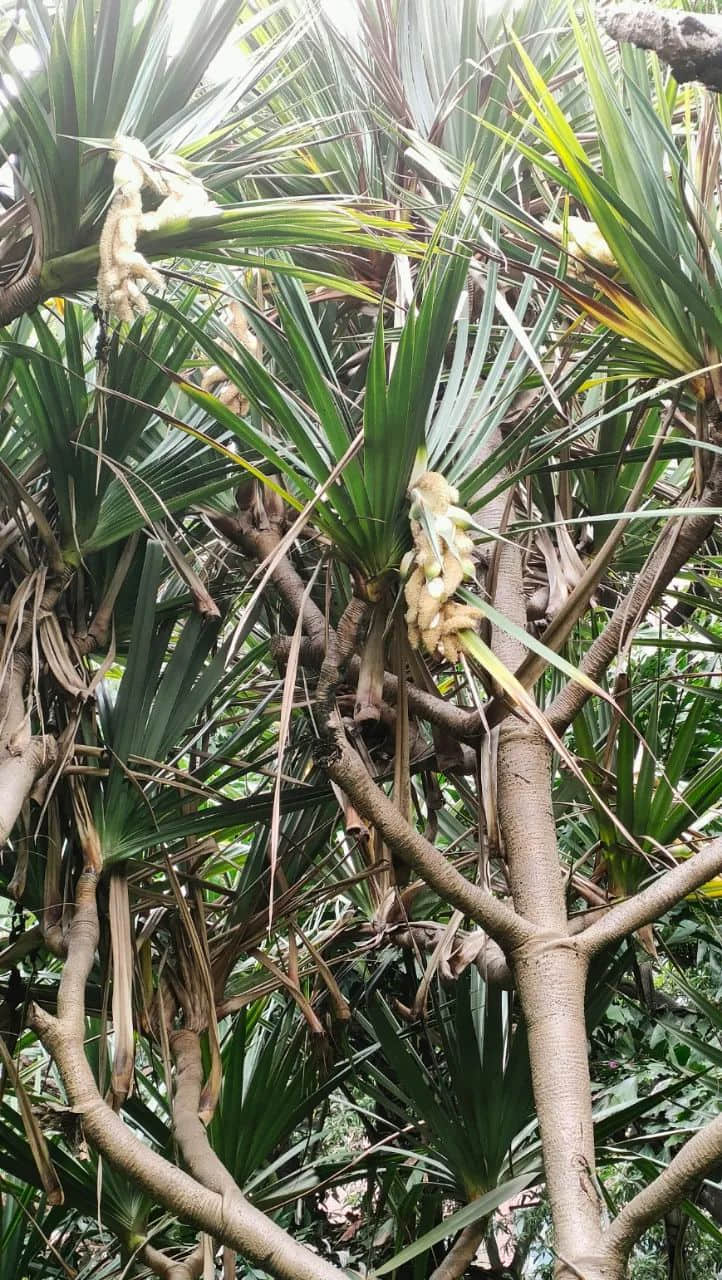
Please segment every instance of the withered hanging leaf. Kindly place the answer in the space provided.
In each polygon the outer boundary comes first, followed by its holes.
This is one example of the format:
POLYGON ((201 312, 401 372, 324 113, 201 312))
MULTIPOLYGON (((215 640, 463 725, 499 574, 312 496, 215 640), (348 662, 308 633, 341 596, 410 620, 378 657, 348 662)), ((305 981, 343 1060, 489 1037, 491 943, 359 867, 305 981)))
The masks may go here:
POLYGON ((51 1205, 61 1205, 64 1201, 63 1189, 51 1159, 48 1146, 27 1093, 22 1082, 14 1060, 3 1039, 0 1035, 0 1058, 13 1088, 18 1104, 24 1129, 43 1188, 51 1205))
POLYGON ((110 876, 109 893, 109 911, 113 974, 112 996, 113 1056, 111 1087, 114 1110, 118 1110, 132 1091, 134 1060, 134 1038, 132 996, 132 985, 134 966, 134 945, 132 935, 127 878, 123 873, 115 872, 110 876))

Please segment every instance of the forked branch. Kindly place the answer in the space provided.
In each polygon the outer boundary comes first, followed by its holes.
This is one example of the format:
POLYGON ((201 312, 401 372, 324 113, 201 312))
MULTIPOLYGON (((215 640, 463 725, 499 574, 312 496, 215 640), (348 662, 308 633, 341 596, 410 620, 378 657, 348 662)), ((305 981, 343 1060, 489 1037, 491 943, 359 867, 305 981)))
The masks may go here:
POLYGON ((203 1248, 199 1246, 183 1259, 174 1259, 147 1243, 140 1253, 141 1260, 162 1280, 197 1280, 202 1275, 204 1260, 203 1248))
POLYGON ((324 763, 328 774, 345 792, 361 815, 378 828, 385 841, 398 857, 412 867, 420 877, 446 902, 460 910, 476 922, 505 950, 519 946, 534 933, 534 929, 508 905, 464 877, 445 856, 408 822, 384 792, 373 780, 357 755, 348 744, 342 731, 338 728, 333 734, 333 747, 324 763))

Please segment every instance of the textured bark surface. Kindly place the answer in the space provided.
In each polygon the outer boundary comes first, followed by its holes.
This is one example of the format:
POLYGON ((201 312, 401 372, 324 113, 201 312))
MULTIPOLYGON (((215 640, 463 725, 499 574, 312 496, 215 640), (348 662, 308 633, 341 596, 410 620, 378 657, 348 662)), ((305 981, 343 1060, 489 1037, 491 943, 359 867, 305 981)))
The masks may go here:
POLYGON ((625 1275, 627 1260, 632 1248, 644 1231, 693 1192, 703 1178, 716 1169, 722 1156, 722 1114, 689 1139, 663 1172, 627 1204, 610 1226, 605 1237, 609 1276, 625 1275))
MULTIPOLYGON (((603 1229, 604 1208, 597 1184, 585 1010, 585 992, 589 959, 601 948, 660 915, 722 866, 722 849, 709 847, 665 874, 634 898, 582 920, 569 922, 552 802, 551 751, 537 726, 502 709, 498 733, 496 806, 514 909, 464 877, 403 815, 372 777, 345 736, 333 707, 340 674, 359 670, 352 644, 341 643, 315 607, 310 618, 304 613, 305 639, 300 660, 321 668, 318 699, 321 746, 318 759, 361 816, 377 829, 387 846, 447 902, 477 922, 495 943, 499 974, 505 983, 511 970, 527 1029, 533 1088, 543 1145, 545 1177, 555 1226, 556 1280, 624 1280, 627 1256, 638 1222, 657 1219, 703 1157, 709 1165, 719 1159, 716 1131, 705 1130, 698 1143, 669 1166, 669 1197, 640 1202, 619 1236, 603 1229)), ((701 496, 693 503, 703 511, 671 521, 664 529, 634 585, 587 656, 583 669, 595 679, 604 672, 676 573, 712 532, 717 516, 711 510, 722 503, 722 464, 715 459, 701 496)), ((498 545, 487 576, 486 591, 499 611, 523 629, 526 623, 522 549, 505 542, 498 545)), ((476 1225, 461 1234, 435 1273, 435 1280, 462 1275, 480 1240, 476 1225)), ((304 607, 305 583, 287 561, 273 575, 274 584, 293 617, 304 607)), ((580 685, 569 685, 552 706, 552 723, 563 732, 590 694, 580 685)), ((512 672, 528 657, 524 642, 493 626, 491 648, 512 672)), ((451 728, 453 714, 465 716, 464 729, 472 737, 482 729, 478 713, 450 707, 436 720, 439 699, 432 699, 428 720, 451 728)), ((501 496, 483 510, 484 525, 503 531, 506 504, 501 496)), ((254 536, 251 549, 257 558, 268 556, 273 541, 254 536)), ((276 657, 285 657, 284 638, 278 638, 276 657)), ((394 698, 385 677, 384 698, 394 698)))
MULTIPOLYGON (((550 754, 546 740, 536 726, 508 714, 500 725, 497 765, 497 808, 510 886, 517 913, 534 926, 534 937, 509 955, 527 1031, 533 1090, 542 1139, 545 1176, 554 1226, 558 1280, 603 1280, 601 1205, 596 1189, 591 1094, 584 1009, 587 959, 570 935, 552 803, 550 754)), ((486 582, 496 609, 524 629, 526 617, 521 548, 499 542, 491 582, 486 582)), ((528 652, 521 640, 494 626, 491 637, 492 650, 512 672, 522 664, 528 652)), ((489 528, 503 529, 504 503, 502 495, 484 508, 482 519, 489 528)))
POLYGON ((677 81, 681 83, 697 81, 716 91, 722 90, 722 15, 659 9, 652 4, 642 5, 625 4, 606 12, 602 11, 600 17, 608 34, 619 43, 629 43, 656 52, 660 59, 669 65, 677 81))
POLYGON ((199 1247, 186 1257, 182 1259, 174 1259, 150 1245, 145 1245, 139 1254, 142 1261, 162 1280, 198 1280, 203 1271, 203 1249, 199 1247))
POLYGON ((245 1206, 249 1204, 225 1166, 210 1146, 206 1130, 199 1117, 199 1106, 204 1077, 199 1036, 195 1031, 181 1029, 171 1034, 170 1043, 176 1069, 176 1084, 173 1108, 173 1128, 181 1155, 188 1170, 205 1186, 223 1196, 240 1199, 245 1206))
POLYGON ((561 868, 557 850, 555 823, 551 802, 550 753, 545 739, 537 728, 510 717, 501 725, 498 755, 497 803, 514 904, 520 915, 542 928, 563 935, 567 933, 567 915, 561 868))
POLYGON ((0 846, 6 842, 20 815, 23 805, 28 799, 37 780, 53 763, 57 754, 56 740, 48 735, 31 736, 30 718, 26 711, 24 690, 29 670, 29 662, 25 654, 16 653, 10 661, 7 672, 0 688, 0 846))
MULTIPOLYGON (((481 718, 476 710, 468 710, 444 699, 440 694, 436 695, 407 681, 406 692, 410 713, 451 734, 457 741, 476 741, 482 730, 481 718)), ((301 665, 319 670, 325 654, 325 645, 315 646, 305 637, 300 644, 299 659, 301 665)), ((282 662, 287 660, 291 646, 291 636, 271 636, 271 652, 276 660, 282 662)), ((395 674, 385 671, 382 690, 384 700, 394 706, 398 699, 399 682, 395 674)), ((361 664, 359 657, 355 656, 349 662, 346 675, 351 685, 358 680, 361 664)))
POLYGON ((664 874, 650 885, 633 896, 615 905, 585 931, 580 944, 590 955, 664 915, 675 904, 713 878, 722 871, 722 838, 717 838, 664 874))
POLYGON ((0 290, 0 327, 4 326, 21 316, 33 310, 47 294, 41 283, 39 267, 34 264, 31 269, 19 279, 10 283, 0 290))
POLYGON ((56 743, 51 737, 42 737, 30 741, 19 754, 9 757, 0 764, 0 844, 5 844, 20 814, 24 802, 29 796, 35 782, 39 775, 49 768, 56 756, 56 743))
POLYGON ((546 1186, 552 1210, 558 1259, 556 1273, 559 1280, 572 1280, 582 1274, 588 1280, 603 1276, 602 1205, 596 1183, 594 1140, 584 1004, 587 969, 586 960, 573 940, 562 941, 540 938, 518 952, 513 961, 516 983, 525 1017, 535 1100, 543 1145, 546 1186))

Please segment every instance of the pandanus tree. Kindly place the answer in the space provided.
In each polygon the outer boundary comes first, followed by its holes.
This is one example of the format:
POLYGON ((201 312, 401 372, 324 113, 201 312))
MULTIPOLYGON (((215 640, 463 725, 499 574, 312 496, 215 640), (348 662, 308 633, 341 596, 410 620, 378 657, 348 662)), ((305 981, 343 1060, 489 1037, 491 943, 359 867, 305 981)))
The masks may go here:
MULTIPOLYGON (((0 1009, 2 1255, 7 1274, 309 1277, 531 1275, 550 1263, 558 1280, 622 1280, 647 1227, 682 1213, 719 1249, 713 1184, 722 1160, 722 1121, 714 1110, 719 1053, 686 1027, 694 1065, 622 1100, 597 1068, 611 1002, 633 974, 668 971, 676 953, 667 913, 710 948, 722 861, 717 518, 722 507, 722 295, 719 100, 633 43, 618 48, 584 8, 528 0, 508 18, 470 0, 359 0, 351 30, 296 2, 206 6, 178 45, 171 4, 64 0, 2 10, 4 209, 1 220, 0 867, 7 921, 0 1009), (554 1223, 549 1258, 529 1225, 542 1197, 554 1223), (635 1164, 635 1194, 620 1194, 614 1171, 635 1164), (337 1194, 348 1211, 341 1231, 324 1197, 337 1194), (500 1227, 516 1212, 512 1245, 500 1227)), ((681 974, 675 979, 708 1028, 720 1030, 716 1005, 681 974)))

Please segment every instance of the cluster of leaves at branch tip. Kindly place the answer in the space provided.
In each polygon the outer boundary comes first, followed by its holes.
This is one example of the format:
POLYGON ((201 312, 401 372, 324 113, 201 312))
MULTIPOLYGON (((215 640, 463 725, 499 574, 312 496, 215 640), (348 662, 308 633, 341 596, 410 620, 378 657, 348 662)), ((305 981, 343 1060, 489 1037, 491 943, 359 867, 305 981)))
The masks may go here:
POLYGON ((136 248, 139 232, 156 230, 174 220, 208 213, 215 207, 200 181, 189 172, 180 157, 169 153, 153 161, 142 141, 128 136, 118 136, 112 141, 110 153, 115 162, 113 178, 113 193, 99 241, 98 299, 101 308, 125 322, 132 322, 134 314, 146 314, 149 306, 138 282, 144 281, 160 291, 163 280, 136 248), (161 202, 155 210, 144 211, 141 197, 144 188, 161 197, 161 202))
POLYGON ((475 579, 475 566, 471 557, 473 543, 466 530, 473 523, 467 512, 458 506, 459 494, 438 472, 426 471, 416 481, 411 490, 410 525, 414 546, 401 561, 401 575, 408 578, 405 586, 406 618, 410 643, 415 648, 421 647, 431 654, 437 654, 452 662, 458 661, 463 645, 460 637, 464 631, 476 629, 481 613, 472 606, 460 603, 452 599, 465 579, 475 579))

